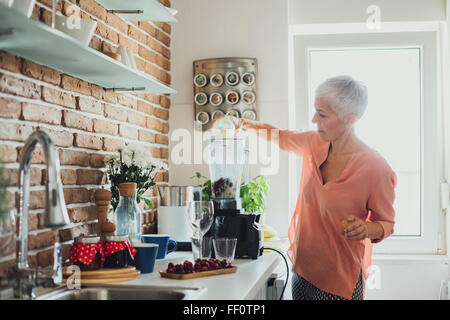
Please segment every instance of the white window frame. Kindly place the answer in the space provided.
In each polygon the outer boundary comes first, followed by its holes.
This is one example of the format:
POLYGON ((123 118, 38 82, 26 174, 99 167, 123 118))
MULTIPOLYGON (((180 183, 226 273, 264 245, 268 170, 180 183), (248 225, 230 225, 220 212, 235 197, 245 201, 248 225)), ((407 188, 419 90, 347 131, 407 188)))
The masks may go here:
MULTIPOLYGON (((422 237, 391 237, 374 246, 374 253, 382 254, 409 255, 427 255, 446 254, 445 223, 440 204, 440 182, 445 181, 443 136, 442 121, 438 121, 443 114, 442 95, 442 75, 436 70, 442 70, 443 40, 443 22, 387 22, 381 23, 381 29, 368 29, 365 23, 314 24, 302 25, 289 25, 288 32, 288 59, 289 129, 309 130, 312 116, 308 114, 308 106, 311 102, 308 98, 308 76, 307 45, 302 47, 303 53, 296 46, 296 39, 303 36, 318 39, 323 35, 333 35, 346 39, 347 45, 352 34, 365 34, 369 36, 373 33, 411 33, 434 32, 436 48, 430 48, 434 51, 432 57, 426 56, 422 64, 426 66, 422 74, 428 81, 422 81, 422 113, 424 106, 436 105, 432 111, 433 117, 422 117, 422 128, 433 126, 437 129, 434 133, 422 136, 421 148, 422 152, 422 179, 421 192, 422 196, 421 221, 422 237), (435 169, 431 168, 429 163, 434 160, 435 169), (438 92, 433 92, 433 84, 438 92), (436 66, 433 72, 433 62, 436 66), (429 151, 431 147, 432 155, 429 151)), ((289 213, 294 212, 300 179, 301 167, 301 158, 289 154, 289 188, 289 213)), ((376 43, 371 47, 396 47, 390 44, 376 43)), ((354 47, 366 46, 355 41, 354 47)), ((311 41, 311 46, 317 48, 316 41, 311 41)), ((336 43, 322 48, 337 47, 336 43)), ((409 44, 417 47, 423 43, 409 44)))

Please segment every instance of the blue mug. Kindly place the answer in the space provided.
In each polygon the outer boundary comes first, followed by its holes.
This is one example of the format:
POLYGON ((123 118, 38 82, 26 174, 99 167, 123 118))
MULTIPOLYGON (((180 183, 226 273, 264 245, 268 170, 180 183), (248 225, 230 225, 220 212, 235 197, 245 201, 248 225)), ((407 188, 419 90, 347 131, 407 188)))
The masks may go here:
POLYGON ((135 267, 143 273, 151 273, 153 272, 157 254, 159 246, 157 244, 147 243, 133 243, 134 248, 136 249, 136 253, 134 259, 135 263, 135 267))
POLYGON ((145 235, 141 235, 141 241, 144 243, 151 243, 158 244, 159 246, 157 257, 157 259, 164 259, 168 253, 170 253, 176 250, 177 246, 177 242, 173 240, 171 240, 169 235, 165 234, 147 234, 145 235), (170 243, 173 244, 173 248, 169 250, 168 251, 168 247, 170 243))

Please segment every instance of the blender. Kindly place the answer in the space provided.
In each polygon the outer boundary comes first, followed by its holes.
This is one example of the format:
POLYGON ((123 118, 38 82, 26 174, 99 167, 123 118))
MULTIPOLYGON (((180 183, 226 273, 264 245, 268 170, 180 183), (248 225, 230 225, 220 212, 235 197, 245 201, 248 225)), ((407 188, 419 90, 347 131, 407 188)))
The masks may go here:
POLYGON ((260 228, 257 228, 260 218, 260 214, 246 214, 242 206, 242 202, 240 196, 240 189, 244 163, 247 169, 246 180, 248 180, 248 151, 245 150, 245 142, 243 138, 238 136, 213 136, 207 140, 207 150, 209 169, 211 181, 211 199, 214 205, 214 222, 210 229, 206 235, 216 238, 225 237, 238 239, 235 254, 235 258, 249 258, 256 259, 262 254, 263 246, 263 236, 260 228))

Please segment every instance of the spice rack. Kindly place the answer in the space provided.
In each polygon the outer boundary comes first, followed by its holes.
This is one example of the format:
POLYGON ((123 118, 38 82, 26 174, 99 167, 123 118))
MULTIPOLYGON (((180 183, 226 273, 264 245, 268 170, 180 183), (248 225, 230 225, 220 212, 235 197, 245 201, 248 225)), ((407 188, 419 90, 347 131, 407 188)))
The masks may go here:
POLYGON ((27 17, 19 12, 0 3, 0 49, 69 75, 110 90, 118 92, 152 93, 159 94, 174 94, 176 91, 143 72, 131 68, 102 53, 83 44, 62 32, 51 27, 39 21, 27 17))
POLYGON ((252 120, 257 120, 257 93, 256 89, 257 71, 257 59, 253 58, 215 58, 211 59, 194 60, 193 64, 193 82, 194 92, 195 120, 202 129, 204 131, 208 129, 211 122, 214 118, 223 114, 228 114, 240 118, 244 118, 252 120))

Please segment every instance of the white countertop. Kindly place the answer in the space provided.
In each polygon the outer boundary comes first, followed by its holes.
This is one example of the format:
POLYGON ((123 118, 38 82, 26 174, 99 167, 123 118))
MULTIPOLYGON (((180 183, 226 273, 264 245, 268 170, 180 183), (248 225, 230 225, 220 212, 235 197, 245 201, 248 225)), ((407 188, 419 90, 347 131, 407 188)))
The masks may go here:
POLYGON ((265 253, 256 260, 248 259, 235 259, 233 264, 238 267, 236 273, 205 277, 193 279, 179 280, 164 278, 160 276, 159 271, 166 269, 169 262, 178 263, 183 263, 185 259, 193 262, 192 252, 184 252, 179 251, 168 254, 165 259, 157 259, 155 265, 154 272, 147 274, 141 274, 137 279, 116 284, 119 285, 129 285, 181 287, 197 287, 202 286, 207 289, 205 293, 198 297, 199 299, 212 300, 237 300, 252 299, 260 290, 275 269, 282 260, 281 256, 275 252, 271 252, 265 253))

